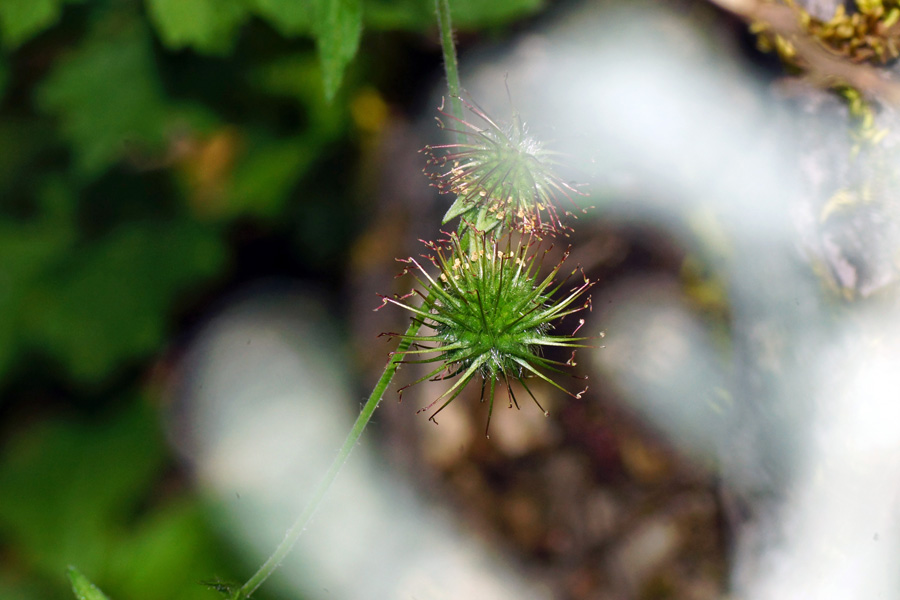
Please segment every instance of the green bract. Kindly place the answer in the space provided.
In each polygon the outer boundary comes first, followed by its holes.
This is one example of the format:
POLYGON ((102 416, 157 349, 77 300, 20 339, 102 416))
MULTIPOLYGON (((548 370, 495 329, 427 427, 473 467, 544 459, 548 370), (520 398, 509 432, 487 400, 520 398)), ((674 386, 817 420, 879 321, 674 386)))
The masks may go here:
POLYGON ((554 173, 553 169, 555 152, 544 149, 542 144, 529 136, 523 123, 517 117, 511 126, 502 127, 476 106, 462 99, 465 108, 486 125, 482 127, 443 111, 443 105, 438 111, 457 126, 448 126, 438 117, 439 126, 455 134, 459 141, 451 144, 427 146, 423 149, 428 158, 425 171, 441 193, 452 193, 458 198, 444 216, 443 223, 461 216, 461 236, 466 230, 495 231, 495 237, 501 237, 508 228, 530 233, 555 235, 567 229, 561 220, 557 204, 561 195, 575 205, 571 195, 580 193, 554 173))
MULTIPOLYGON (((517 380, 540 407, 525 380, 536 376, 575 398, 581 395, 569 392, 547 376, 546 372, 563 373, 562 368, 573 365, 574 351, 569 361, 561 362, 544 357, 541 350, 549 346, 572 348, 585 347, 581 343, 585 338, 551 334, 555 321, 589 307, 589 299, 576 303, 592 284, 587 278, 555 299, 570 277, 581 271, 577 267, 562 281, 556 280, 569 253, 543 278, 539 278, 541 264, 549 249, 543 250, 534 235, 514 242, 510 233, 500 240, 480 232, 474 232, 473 244, 466 251, 455 233, 442 243, 426 242, 432 254, 428 257, 438 270, 434 277, 414 258, 404 259, 421 287, 400 298, 383 298, 414 313, 413 320, 423 327, 417 335, 391 334, 411 343, 410 349, 400 353, 406 363, 439 363, 435 369, 399 391, 426 380, 457 379, 446 391, 422 410, 428 410, 443 399, 443 404, 429 417, 430 421, 462 392, 467 383, 477 376, 482 377, 482 400, 489 385, 488 427, 490 422, 496 383, 501 380, 507 389, 510 405, 518 405, 510 383, 517 380), (422 298, 422 306, 416 307, 403 301, 415 295, 422 298)), ((585 320, 580 319, 576 331, 585 320)))

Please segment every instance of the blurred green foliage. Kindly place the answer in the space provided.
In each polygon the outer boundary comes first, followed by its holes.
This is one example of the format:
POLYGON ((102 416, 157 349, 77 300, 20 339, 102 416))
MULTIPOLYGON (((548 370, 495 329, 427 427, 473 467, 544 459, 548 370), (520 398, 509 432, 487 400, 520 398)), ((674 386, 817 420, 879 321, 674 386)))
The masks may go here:
POLYGON ((106 596, 79 571, 75 567, 70 566, 68 572, 70 582, 77 600, 109 600, 106 596))
MULTIPOLYGON (((365 217, 354 194, 355 163, 345 164, 336 173, 333 163, 357 158, 362 129, 349 107, 355 98, 379 96, 390 68, 376 52, 384 43, 367 48, 365 30, 398 31, 435 40, 432 61, 438 57, 432 0, 1 0, 0 5, 0 391, 0 407, 6 416, 0 443, 0 598, 23 600, 72 597, 64 576, 70 562, 115 600, 215 598, 198 580, 229 575, 234 559, 223 555, 198 499, 187 490, 161 492, 161 483, 174 462, 159 433, 158 416, 141 385, 154 360, 176 332, 177 318, 202 296, 226 287, 234 274, 234 232, 246 227, 295 239, 302 270, 320 274, 341 266, 342 254, 365 217), (50 409, 28 405, 42 397, 50 409)), ((541 8, 542 0, 453 0, 455 23, 466 28, 498 27, 541 8)), ((73 570, 70 583, 91 599, 88 580, 73 570)))
POLYGON ((222 566, 220 555, 198 500, 180 490, 146 505, 149 490, 159 483, 161 468, 169 459, 153 414, 147 404, 133 401, 111 418, 95 423, 58 419, 37 423, 18 432, 8 441, 0 467, 0 533, 5 542, 8 555, 0 572, 0 597, 28 599, 66 597, 57 592, 64 589, 64 566, 71 564, 103 581, 110 596, 135 599, 168 598, 208 598, 208 592, 196 584, 199 573, 211 573, 222 566))

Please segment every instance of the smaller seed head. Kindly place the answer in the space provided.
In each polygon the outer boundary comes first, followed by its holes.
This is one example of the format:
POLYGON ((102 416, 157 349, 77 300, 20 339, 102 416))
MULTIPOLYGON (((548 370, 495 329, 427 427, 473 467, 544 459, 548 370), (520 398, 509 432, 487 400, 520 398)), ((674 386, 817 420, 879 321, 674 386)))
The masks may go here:
POLYGON ((441 194, 455 194, 456 200, 444 217, 444 224, 457 217, 461 219, 460 234, 470 228, 485 232, 494 231, 497 238, 510 229, 537 235, 556 235, 568 231, 561 219, 559 201, 562 196, 577 207, 572 196, 581 193, 554 173, 556 154, 529 135, 525 126, 517 117, 510 126, 500 126, 476 105, 463 99, 462 103, 476 122, 458 118, 439 108, 442 118, 437 119, 441 128, 456 134, 462 140, 456 143, 426 146, 423 150, 427 157, 425 171, 441 194), (448 163, 452 165, 448 170, 441 169, 448 163))

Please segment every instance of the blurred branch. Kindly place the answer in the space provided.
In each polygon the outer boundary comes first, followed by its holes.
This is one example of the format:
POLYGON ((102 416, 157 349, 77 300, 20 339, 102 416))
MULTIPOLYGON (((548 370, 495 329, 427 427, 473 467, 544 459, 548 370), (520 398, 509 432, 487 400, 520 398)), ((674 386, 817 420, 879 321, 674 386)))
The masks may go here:
POLYGON ((808 79, 819 85, 828 87, 841 84, 847 84, 866 94, 890 103, 900 105, 900 84, 888 78, 887 73, 867 64, 858 64, 835 55, 830 52, 804 29, 796 9, 785 5, 772 3, 765 0, 707 0, 711 3, 739 17, 748 23, 764 23, 771 33, 782 36, 794 46, 797 58, 806 70, 808 79))

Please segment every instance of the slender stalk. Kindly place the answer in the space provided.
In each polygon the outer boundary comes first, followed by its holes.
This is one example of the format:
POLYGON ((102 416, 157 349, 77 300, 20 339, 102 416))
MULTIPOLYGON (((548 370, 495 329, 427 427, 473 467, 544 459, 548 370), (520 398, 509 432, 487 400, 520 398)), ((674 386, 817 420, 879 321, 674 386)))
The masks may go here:
MULTIPOLYGON (((449 4, 449 0, 435 0, 435 4, 441 39, 450 103, 451 114, 458 119, 463 120, 463 109, 460 97, 461 89, 456 51, 453 35, 449 4)), ((457 137, 462 137, 459 133, 457 137)))
MULTIPOLYGON (((418 332, 419 322, 413 320, 387 364, 383 373, 365 404, 334 461, 318 484, 303 510, 273 553, 250 579, 232 594, 231 600, 244 600, 249 598, 280 565, 290 552, 318 509, 357 443, 395 374, 405 351, 409 349, 412 339, 418 332)), ((451 105, 451 114, 461 120, 463 116, 457 58, 452 32, 448 0, 435 0, 437 16, 440 30, 451 105)))
POLYGON ((313 517, 359 439, 383 396, 397 369, 405 351, 409 348, 412 336, 416 335, 419 325, 418 321, 413 321, 410 325, 365 404, 340 450, 326 474, 318 484, 302 512, 287 532, 284 538, 273 553, 259 569, 233 596, 233 600, 247 599, 280 565, 289 553, 313 517))

